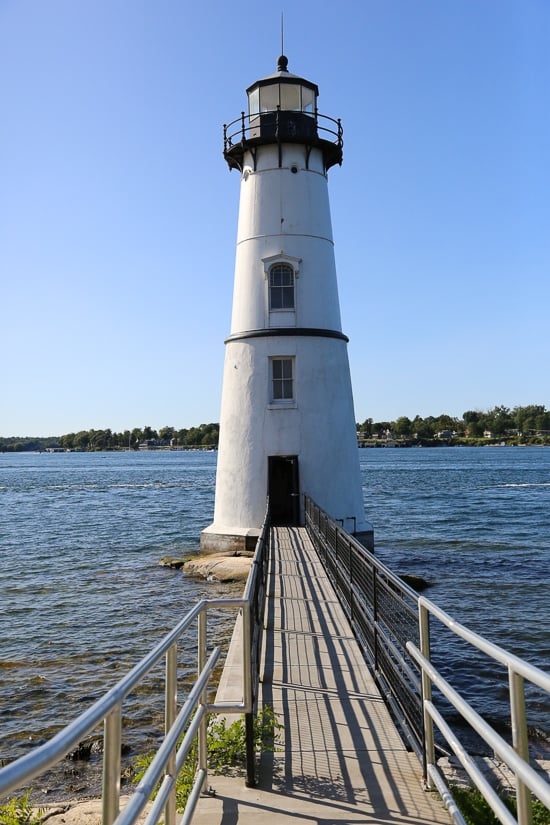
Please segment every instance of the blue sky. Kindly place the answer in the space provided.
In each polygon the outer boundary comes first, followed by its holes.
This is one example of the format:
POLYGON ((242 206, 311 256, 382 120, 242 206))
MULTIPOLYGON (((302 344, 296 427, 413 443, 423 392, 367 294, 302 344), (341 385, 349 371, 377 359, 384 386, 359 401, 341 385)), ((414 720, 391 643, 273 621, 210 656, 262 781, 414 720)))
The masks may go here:
POLYGON ((460 416, 465 410, 538 403, 550 406, 549 370, 550 258, 550 49, 550 3, 546 0, 343 0, 329 12, 309 0, 280 7, 177 0, 0 0, 0 344, 2 352, 0 435, 48 435, 93 428, 188 426, 219 420, 224 344, 230 322, 239 184, 237 172, 229 173, 222 156, 222 126, 245 109, 245 87, 274 70, 280 49, 280 12, 285 16, 285 48, 290 70, 320 85, 319 111, 344 121, 344 164, 329 171, 329 181, 343 329, 347 333, 357 421, 447 413, 460 416))

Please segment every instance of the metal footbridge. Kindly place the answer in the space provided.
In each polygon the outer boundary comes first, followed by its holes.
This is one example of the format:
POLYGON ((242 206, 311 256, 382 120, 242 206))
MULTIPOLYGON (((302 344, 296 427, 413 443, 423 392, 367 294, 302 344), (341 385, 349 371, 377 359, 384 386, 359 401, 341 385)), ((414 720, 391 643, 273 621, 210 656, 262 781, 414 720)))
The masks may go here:
POLYGON ((245 825, 249 823, 386 823, 394 825, 440 825, 465 822, 437 765, 437 753, 452 753, 504 825, 530 825, 533 796, 550 808, 550 782, 529 761, 524 682, 550 695, 550 676, 464 628, 427 599, 420 597, 307 498, 305 527, 270 527, 268 515, 259 539, 243 598, 199 602, 131 673, 53 739, 0 770, 0 796, 12 795, 61 759, 100 724, 104 727, 102 825, 197 823, 201 825, 245 825), (510 745, 459 695, 433 665, 429 630, 436 623, 492 659, 496 668, 508 675, 512 737, 510 745), (165 736, 147 772, 123 807, 120 802, 121 734, 125 699, 159 662, 165 661, 165 736), (210 714, 245 714, 247 737, 247 777, 209 774, 206 728, 210 714), (513 816, 478 767, 445 716, 450 705, 514 774, 518 814, 513 816), (210 699, 212 676, 222 653, 209 642, 208 612, 221 609, 233 612, 235 627, 215 699, 210 699), (184 632, 196 622, 198 679, 178 702, 178 659, 189 654, 178 645, 184 632), (272 708, 281 727, 275 749, 255 754, 252 732, 254 715, 263 707, 272 708), (194 743, 198 741, 198 761, 195 781, 184 811, 176 811, 175 779, 194 743))

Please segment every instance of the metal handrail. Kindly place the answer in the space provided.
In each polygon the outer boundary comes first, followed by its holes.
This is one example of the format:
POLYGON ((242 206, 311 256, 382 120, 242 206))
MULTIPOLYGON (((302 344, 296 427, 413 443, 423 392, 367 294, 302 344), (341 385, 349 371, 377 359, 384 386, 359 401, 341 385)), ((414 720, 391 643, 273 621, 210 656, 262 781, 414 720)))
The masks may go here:
POLYGON ((428 599, 419 597, 420 650, 412 641, 406 645, 410 654, 421 668, 423 691, 423 708, 426 748, 425 758, 428 785, 444 782, 435 760, 434 723, 447 742, 474 783, 502 823, 516 822, 493 789, 488 784, 458 738, 432 702, 432 686, 436 687, 471 727, 491 748, 514 774, 519 825, 530 825, 532 819, 531 792, 550 808, 550 783, 536 773, 529 763, 528 735, 524 683, 525 679, 550 694, 550 675, 465 627, 428 599), (508 669, 512 740, 512 747, 472 708, 437 670, 430 661, 429 620, 431 614, 457 636, 508 669))
POLYGON ((267 573, 270 551, 270 529, 271 523, 269 497, 267 497, 264 519, 247 580, 243 596, 249 607, 248 611, 250 663, 244 678, 250 680, 245 685, 245 694, 250 697, 250 706, 245 715, 246 757, 246 785, 253 788, 256 783, 255 771, 254 730, 253 720, 257 710, 261 649, 263 636, 267 573))
POLYGON ((365 658, 373 667, 375 679, 385 685, 383 693, 402 724, 402 728, 422 761, 425 787, 438 789, 456 824, 465 825, 452 794, 436 763, 434 724, 501 822, 507 825, 531 825, 531 792, 550 808, 550 784, 530 766, 524 687, 525 679, 550 694, 550 675, 463 626, 431 601, 415 593, 306 496, 305 503, 306 527, 350 621, 353 631, 362 645, 365 658), (513 748, 472 708, 435 668, 430 659, 430 616, 438 620, 457 636, 508 669, 513 748), (518 819, 509 812, 432 701, 432 685, 438 690, 502 760, 515 775, 518 819), (416 605, 416 618, 413 626, 410 619, 416 605), (416 707, 407 707, 408 700, 416 707))
POLYGON ((0 769, 0 798, 13 792, 58 763, 103 721, 104 728, 104 746, 102 812, 102 825, 131 825, 142 812, 163 774, 160 788, 146 821, 147 825, 154 825, 164 813, 165 825, 175 825, 176 817, 175 795, 177 778, 194 740, 198 736, 198 769, 181 823, 190 821, 200 794, 207 786, 207 717, 210 712, 244 713, 247 721, 247 784, 254 784, 253 713, 257 703, 259 660, 268 552, 269 506, 256 548, 243 598, 200 600, 180 621, 140 662, 87 710, 48 741, 28 754, 0 769), (165 738, 123 811, 119 813, 120 797, 122 701, 164 657, 166 662, 165 693, 165 738), (207 687, 220 656, 220 647, 216 647, 207 659, 207 612, 214 609, 238 609, 242 618, 242 701, 207 704, 207 687), (197 657, 199 674, 178 714, 177 708, 177 646, 183 634, 196 620, 198 625, 197 657))
POLYGON ((418 641, 418 594, 404 582, 306 495, 305 499, 306 527, 349 620, 353 631, 361 646, 366 659, 372 667, 374 676, 405 736, 420 758, 422 754, 424 736, 421 707, 420 669, 407 651, 406 644, 411 639, 418 641))
MULTIPOLYGON (((103 804, 102 825, 114 823, 119 813, 120 785, 120 750, 123 700, 166 654, 166 740, 174 746, 189 717, 189 710, 197 707, 220 654, 220 649, 216 648, 201 669, 197 680, 184 707, 186 714, 182 717, 183 709, 173 725, 168 726, 169 708, 177 701, 176 667, 171 666, 179 639, 194 621, 202 616, 206 617, 207 611, 216 608, 245 608, 247 603, 242 599, 200 600, 184 617, 136 666, 90 707, 51 739, 28 754, 0 769, 0 797, 9 794, 35 777, 40 775, 60 761, 102 722, 104 723, 103 804), (192 708, 188 704, 192 698, 192 708)), ((245 632, 243 640, 243 660, 249 666, 249 647, 245 632)), ((244 704, 238 706, 235 710, 247 711, 251 700, 247 696, 244 704)), ((175 818, 167 812, 165 825, 169 825, 175 818)), ((206 649, 206 638, 199 640, 199 645, 206 649)), ((120 823, 134 821, 124 818, 120 823)), ((130 801, 133 811, 135 803, 130 801)))
MULTIPOLYGON (((251 132, 256 128, 257 120, 263 115, 272 114, 276 115, 283 110, 276 109, 251 115, 242 111, 239 117, 228 123, 223 125, 224 143, 224 154, 237 144, 245 143, 252 138, 251 132)), ((297 110, 296 113, 311 117, 316 127, 316 132, 322 132, 324 136, 320 139, 333 143, 341 149, 343 145, 343 128, 340 120, 320 113, 316 111, 311 113, 303 112, 297 110)))

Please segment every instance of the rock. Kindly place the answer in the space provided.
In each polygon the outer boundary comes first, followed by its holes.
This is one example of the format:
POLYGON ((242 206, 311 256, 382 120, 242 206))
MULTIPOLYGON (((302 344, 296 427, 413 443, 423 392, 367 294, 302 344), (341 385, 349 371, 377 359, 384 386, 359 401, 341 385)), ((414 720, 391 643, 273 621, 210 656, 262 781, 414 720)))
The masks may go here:
MULTIPOLYGON (((94 825, 101 822, 102 814, 102 799, 90 799, 82 801, 77 801, 61 804, 49 804, 41 806, 38 811, 47 825, 94 825)), ((152 803, 148 802, 146 808, 138 820, 139 824, 144 822, 150 810, 152 803)), ((129 800, 129 796, 120 796, 120 807, 122 811, 129 800)))
POLYGON ((410 574, 404 574, 399 576, 402 581, 417 592, 421 592, 431 586, 432 586, 432 583, 419 576, 410 574))
POLYGON ((248 555, 234 555, 228 556, 224 554, 209 554, 205 556, 200 556, 187 560, 183 567, 185 573, 189 575, 201 577, 210 581, 216 581, 225 582, 245 580, 247 579, 252 561, 252 554, 248 555))
POLYGON ((185 558, 173 557, 164 557, 160 559, 159 564, 161 566, 169 567, 173 569, 180 569, 184 566, 185 562, 185 558))

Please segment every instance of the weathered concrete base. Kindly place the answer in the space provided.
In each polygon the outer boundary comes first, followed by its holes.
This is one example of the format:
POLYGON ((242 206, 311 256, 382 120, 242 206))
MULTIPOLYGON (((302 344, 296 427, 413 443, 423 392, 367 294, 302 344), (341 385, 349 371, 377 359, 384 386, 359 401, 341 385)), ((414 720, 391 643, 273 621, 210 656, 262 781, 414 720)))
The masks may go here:
POLYGON ((246 551, 254 551, 260 534, 260 528, 243 528, 233 527, 221 528, 213 524, 202 531, 200 538, 200 546, 201 552, 206 554, 210 553, 225 554, 229 556, 238 553, 246 551))
POLYGON ((374 530, 370 529, 353 534, 355 539, 359 542, 368 550, 374 554, 374 530))

